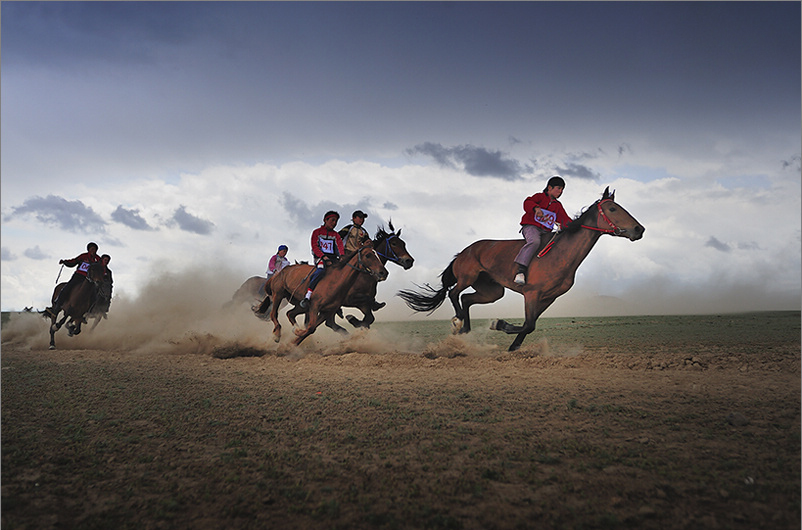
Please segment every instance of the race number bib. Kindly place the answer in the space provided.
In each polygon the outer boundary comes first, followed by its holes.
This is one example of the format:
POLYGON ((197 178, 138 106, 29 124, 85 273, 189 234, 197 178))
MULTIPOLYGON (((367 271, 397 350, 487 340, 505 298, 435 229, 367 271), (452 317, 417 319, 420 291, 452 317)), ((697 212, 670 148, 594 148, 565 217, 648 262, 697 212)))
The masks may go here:
POLYGON ((543 215, 542 219, 534 218, 537 223, 550 230, 552 230, 556 221, 556 213, 545 209, 541 209, 543 215))
POLYGON ((331 239, 325 239, 321 237, 319 240, 319 247, 324 253, 329 254, 334 254, 335 250, 334 249, 334 241, 331 239))
POLYGON ((90 263, 83 261, 79 266, 77 270, 78 271, 85 273, 87 273, 90 267, 90 263))

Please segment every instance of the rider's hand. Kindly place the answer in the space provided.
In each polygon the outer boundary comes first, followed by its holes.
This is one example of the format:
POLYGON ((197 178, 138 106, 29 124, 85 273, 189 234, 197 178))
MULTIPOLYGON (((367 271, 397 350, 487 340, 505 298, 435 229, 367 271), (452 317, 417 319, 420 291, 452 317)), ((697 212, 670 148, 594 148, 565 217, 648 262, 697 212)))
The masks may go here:
POLYGON ((542 219, 543 217, 543 213, 541 209, 542 208, 536 207, 534 211, 535 217, 537 219, 542 219))

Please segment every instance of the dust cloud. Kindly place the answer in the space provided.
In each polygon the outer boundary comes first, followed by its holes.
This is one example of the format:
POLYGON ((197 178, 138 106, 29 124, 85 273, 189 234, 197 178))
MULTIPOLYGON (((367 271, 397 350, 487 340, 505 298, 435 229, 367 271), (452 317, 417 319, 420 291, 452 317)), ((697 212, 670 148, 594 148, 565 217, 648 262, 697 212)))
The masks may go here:
MULTIPOLYGON (((251 301, 224 307, 247 277, 230 271, 201 268, 177 273, 164 273, 154 276, 135 298, 122 293, 115 295, 108 317, 91 330, 94 320, 83 326, 81 334, 70 337, 64 327, 55 334, 57 350, 101 350, 115 353, 186 354, 212 355, 220 358, 271 355, 298 359, 309 354, 328 356, 353 353, 380 354, 415 354, 430 358, 481 357, 497 356, 505 350, 509 336, 502 335, 503 346, 492 339, 487 330, 478 330, 468 335, 451 336, 447 327, 435 336, 422 336, 389 326, 375 325, 369 330, 355 329, 340 318, 337 322, 348 330, 348 335, 338 334, 322 325, 298 347, 290 344, 294 336, 293 329, 283 311, 279 315, 282 328, 281 343, 273 342, 273 322, 256 318, 251 309, 251 301)), ((2 345, 45 351, 49 346, 49 320, 37 313, 13 313, 2 331, 2 345)), ((534 354, 563 356, 577 354, 552 347, 546 341, 532 342, 528 349, 534 354)), ((357 310, 345 309, 361 316, 357 310)))

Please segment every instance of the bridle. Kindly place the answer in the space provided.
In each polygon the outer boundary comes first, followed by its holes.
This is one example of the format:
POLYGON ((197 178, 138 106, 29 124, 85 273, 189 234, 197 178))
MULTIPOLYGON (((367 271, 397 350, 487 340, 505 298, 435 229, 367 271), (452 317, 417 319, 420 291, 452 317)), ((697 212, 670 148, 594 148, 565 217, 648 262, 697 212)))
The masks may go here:
POLYGON ((392 255, 387 255, 380 252, 376 247, 374 241, 374 249, 379 257, 400 265, 401 265, 399 256, 397 254, 392 248, 390 244, 391 239, 399 237, 395 233, 389 234, 385 238, 383 243, 389 253, 392 253, 392 255))
POLYGON ((373 252, 376 252, 373 247, 364 247, 357 252, 357 266, 351 264, 350 261, 346 264, 350 267, 359 272, 364 272, 368 274, 373 275, 372 269, 363 263, 362 252, 369 249, 373 252))
MULTIPOLYGON (((627 231, 621 229, 607 217, 602 208, 602 204, 606 202, 614 202, 610 198, 601 200, 597 203, 598 215, 608 224, 610 228, 603 228, 585 225, 585 224, 579 225, 583 228, 608 234, 621 235, 627 231)), ((564 232, 560 231, 553 237, 537 255, 537 257, 541 257, 547 254, 555 243, 557 238, 564 232)))
POLYGON ((616 235, 621 235, 626 231, 621 229, 610 220, 604 212, 602 208, 602 204, 606 202, 612 202, 612 199, 604 199, 597 202, 597 207, 599 216, 608 224, 610 228, 605 228, 595 227, 582 224, 581 227, 587 229, 604 233, 616 235))

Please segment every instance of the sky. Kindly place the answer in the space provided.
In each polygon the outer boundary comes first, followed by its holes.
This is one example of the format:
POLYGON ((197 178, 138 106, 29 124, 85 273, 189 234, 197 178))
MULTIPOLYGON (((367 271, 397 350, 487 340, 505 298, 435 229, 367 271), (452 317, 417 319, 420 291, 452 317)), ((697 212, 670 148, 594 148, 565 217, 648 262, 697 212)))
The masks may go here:
MULTIPOLYGON (((0 6, 0 110, 1 304, 4 311, 46 307, 55 282, 70 278, 57 261, 79 255, 91 240, 112 257, 116 295, 133 301, 151 283, 202 270, 234 290, 249 276, 261 275, 280 244, 289 245, 289 260, 310 260, 310 235, 329 208, 339 211, 343 227, 357 208, 369 213, 365 226, 371 234, 392 222, 416 260, 412 270, 389 264, 390 277, 379 286, 379 299, 388 303, 377 319, 452 318, 448 304, 430 316, 413 314, 394 293, 428 283, 439 287, 439 275, 457 253, 477 239, 517 239, 524 198, 542 190, 549 177, 559 173, 567 183, 561 202, 570 216, 577 215, 611 187, 618 202, 647 229, 639 242, 604 235, 578 270, 574 287, 542 316, 698 314, 799 309, 802 296, 800 154, 802 143, 800 2, 174 2, 3 2, 0 6)), ((475 317, 523 317, 523 297, 510 291, 500 302, 472 310, 475 317)))

